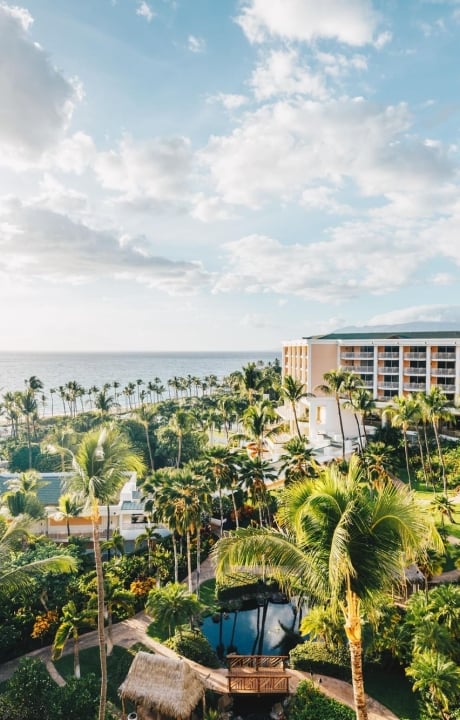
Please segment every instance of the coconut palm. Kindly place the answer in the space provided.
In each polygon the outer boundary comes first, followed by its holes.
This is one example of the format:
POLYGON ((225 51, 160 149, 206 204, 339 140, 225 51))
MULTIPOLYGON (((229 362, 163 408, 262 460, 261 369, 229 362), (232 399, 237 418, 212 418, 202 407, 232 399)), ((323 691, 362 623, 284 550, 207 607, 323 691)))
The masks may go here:
POLYGON ((447 482, 445 465, 439 437, 439 424, 441 420, 449 420, 452 416, 449 404, 446 397, 442 391, 438 386, 433 386, 428 394, 420 397, 420 401, 423 409, 428 419, 432 425, 435 437, 438 452, 442 475, 443 491, 444 496, 447 496, 447 482))
POLYGON ((305 385, 301 382, 297 380, 290 375, 286 375, 281 386, 281 396, 290 404, 297 433, 300 440, 302 439, 302 435, 300 431, 297 412, 297 405, 302 398, 307 397, 308 394, 305 390, 305 385))
POLYGON ((190 428, 190 422, 191 418, 190 413, 184 410, 177 410, 170 419, 169 424, 170 428, 176 436, 177 440, 177 447, 176 468, 180 467, 182 455, 182 442, 184 435, 190 428))
POLYGON ((19 394, 19 405, 21 412, 24 416, 26 421, 26 427, 29 463, 29 468, 32 468, 32 459, 31 436, 31 423, 36 415, 37 414, 38 406, 34 391, 30 387, 24 392, 19 394))
POLYGON ((146 610, 152 617, 159 628, 165 632, 167 631, 169 638, 173 635, 177 629, 181 634, 181 627, 188 622, 192 624, 194 620, 201 616, 202 609, 199 601, 195 594, 189 592, 184 585, 176 583, 171 583, 162 588, 156 588, 150 591, 146 605, 146 610))
POLYGON ((313 456, 312 449, 308 447, 304 439, 294 437, 284 444, 283 453, 280 457, 281 465, 280 470, 284 471, 285 481, 288 483, 302 479, 306 477, 312 477, 317 474, 318 468, 313 456))
POLYGON ((265 401, 250 405, 243 413, 241 420, 244 432, 240 435, 235 434, 235 438, 241 437, 250 441, 247 447, 255 457, 261 458, 266 447, 266 438, 273 436, 281 432, 283 426, 274 424, 278 417, 272 405, 269 401, 265 401))
POLYGON ((344 407, 348 408, 353 412, 358 430, 358 435, 361 452, 364 450, 361 434, 361 428, 359 423, 358 416, 361 418, 361 424, 365 440, 367 445, 366 416, 375 410, 376 403, 369 391, 361 387, 356 387, 351 393, 349 400, 344 403, 344 407))
POLYGON ((235 462, 235 453, 227 446, 214 446, 206 449, 203 459, 203 470, 204 476, 210 479, 213 487, 218 492, 221 527, 221 533, 224 520, 222 494, 223 490, 231 488, 236 471, 235 462))
POLYGON ((247 491, 254 507, 258 508, 259 516, 259 522, 262 527, 265 521, 268 526, 270 523, 270 515, 268 506, 269 500, 269 495, 267 485, 267 481, 272 481, 277 478, 277 474, 272 464, 257 457, 242 457, 240 467, 240 479, 241 483, 247 491))
POLYGON ((58 660, 62 655, 62 653, 69 638, 72 637, 74 648, 74 675, 78 680, 81 676, 80 670, 79 649, 79 630, 83 627, 94 624, 97 612, 95 609, 85 608, 79 611, 74 601, 70 601, 62 607, 62 615, 60 619, 60 624, 57 629, 52 648, 52 660, 58 660))
POLYGON ((149 459, 150 470, 154 472, 154 456, 153 454, 150 433, 156 416, 156 408, 154 407, 147 408, 143 403, 140 407, 135 410, 135 416, 144 429, 149 459))
MULTIPOLYGON (((104 616, 107 620, 107 655, 111 654, 113 647, 113 614, 116 609, 121 609, 133 615, 135 604, 135 597, 132 592, 125 590, 118 579, 109 574, 104 577, 104 616)), ((98 597, 96 595, 91 597, 88 603, 88 607, 97 611, 98 603, 98 597)))
POLYGON ((409 459, 408 438, 407 434, 410 425, 416 423, 418 419, 418 403, 416 398, 401 395, 394 397, 393 404, 384 410, 384 416, 389 416, 393 426, 401 428, 403 434, 406 466, 409 488, 412 488, 409 459))
POLYGON ((117 527, 112 533, 112 537, 102 543, 101 544, 101 551, 108 551, 108 557, 110 560, 110 554, 112 550, 116 557, 123 557, 125 554, 125 541, 123 536, 117 527))
POLYGON ((442 543, 429 516, 423 513, 412 494, 404 488, 389 483, 380 488, 371 488, 363 482, 363 470, 356 458, 352 458, 347 476, 342 475, 336 465, 324 468, 319 478, 295 483, 285 488, 278 517, 281 530, 247 528, 236 531, 230 537, 219 539, 214 551, 218 580, 242 567, 264 569, 267 574, 272 574, 286 590, 292 581, 301 582, 306 591, 320 602, 329 602, 334 611, 343 613, 345 630, 350 650, 354 697, 357 720, 367 720, 367 715, 362 668, 362 614, 374 601, 377 593, 389 589, 403 578, 404 561, 410 561, 416 551, 424 551, 428 543, 441 549, 442 543))
POLYGON ((56 573, 63 572, 73 572, 78 568, 75 558, 65 555, 58 555, 42 560, 31 562, 17 567, 11 562, 18 547, 22 545, 23 541, 29 537, 29 530, 31 521, 30 517, 22 515, 17 517, 5 528, 0 533, 0 597, 5 598, 15 593, 30 590, 30 578, 40 576, 50 572, 56 573))
POLYGON ((60 519, 65 518, 66 522, 67 532, 68 539, 70 536, 70 519, 76 517, 81 513, 82 505, 78 504, 69 493, 65 493, 59 497, 58 504, 58 509, 55 515, 60 519))
POLYGON ((107 689, 107 669, 104 627, 104 589, 101 550, 99 534, 100 512, 100 505, 109 503, 126 480, 126 474, 132 470, 140 474, 145 470, 142 461, 132 450, 126 438, 115 427, 107 426, 84 435, 75 453, 70 452, 72 463, 73 475, 66 484, 66 490, 84 507, 84 511, 90 515, 93 528, 93 543, 97 582, 98 614, 98 634, 101 670, 101 686, 99 712, 99 720, 104 720, 105 716, 107 689))
POLYGON ((157 526, 148 523, 145 528, 143 533, 138 536, 135 541, 135 545, 138 547, 145 543, 147 547, 148 565, 148 570, 150 574, 151 568, 151 562, 152 552, 157 544, 162 538, 161 534, 157 532, 157 526))

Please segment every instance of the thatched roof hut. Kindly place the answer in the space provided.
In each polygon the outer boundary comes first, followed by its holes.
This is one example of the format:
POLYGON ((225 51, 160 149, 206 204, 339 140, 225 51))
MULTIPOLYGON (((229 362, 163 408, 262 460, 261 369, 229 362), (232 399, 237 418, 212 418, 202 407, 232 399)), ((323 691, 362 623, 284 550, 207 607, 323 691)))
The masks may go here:
POLYGON ((161 716, 178 720, 186 720, 190 715, 204 695, 204 685, 197 673, 184 660, 155 655, 141 651, 136 654, 126 678, 118 690, 122 700, 128 699, 136 704, 140 716, 156 718, 161 716))

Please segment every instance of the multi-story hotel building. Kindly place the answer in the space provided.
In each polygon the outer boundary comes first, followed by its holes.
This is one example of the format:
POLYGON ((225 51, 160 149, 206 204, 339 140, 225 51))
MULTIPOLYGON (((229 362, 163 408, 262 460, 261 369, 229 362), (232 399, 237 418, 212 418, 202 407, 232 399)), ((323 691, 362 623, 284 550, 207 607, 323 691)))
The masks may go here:
POLYGON ((341 367, 361 377, 363 387, 368 389, 376 400, 388 402, 396 395, 407 394, 414 392, 428 392, 432 386, 438 386, 452 403, 460 393, 460 331, 404 332, 396 328, 391 332, 337 332, 327 335, 306 337, 299 340, 283 342, 282 365, 283 376, 288 374, 304 383, 307 392, 318 393, 317 387, 323 383, 323 373, 341 367))

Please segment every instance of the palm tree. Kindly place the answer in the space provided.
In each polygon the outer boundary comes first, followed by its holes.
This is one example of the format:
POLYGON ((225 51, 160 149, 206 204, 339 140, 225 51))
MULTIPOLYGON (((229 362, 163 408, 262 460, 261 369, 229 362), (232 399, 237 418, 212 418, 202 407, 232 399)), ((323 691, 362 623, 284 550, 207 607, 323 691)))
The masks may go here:
POLYGON ((144 429, 145 435, 149 458, 150 470, 154 472, 154 458, 151 444, 150 431, 156 416, 156 408, 146 408, 143 403, 135 412, 135 416, 144 429))
POLYGON ((30 387, 24 392, 20 394, 20 408, 25 417, 26 421, 27 440, 29 461, 29 468, 32 468, 32 459, 31 436, 31 421, 36 415, 38 407, 34 392, 30 387))
POLYGON ((426 415, 432 425, 436 441, 442 474, 443 492, 444 496, 447 496, 447 482, 445 465, 439 437, 439 422, 442 420, 447 420, 451 418, 452 414, 446 397, 442 391, 438 386, 432 386, 429 393, 421 398, 421 403, 426 413, 426 415))
POLYGON ((410 489, 412 486, 409 460, 408 439, 407 435, 410 425, 416 422, 418 417, 418 404, 416 399, 412 397, 407 397, 402 395, 394 397, 393 404, 384 410, 384 414, 390 417, 392 425, 401 428, 403 435, 406 465, 409 487, 410 489))
POLYGON ((77 517, 81 513, 82 505, 79 505, 69 493, 65 493, 59 497, 58 504, 58 509, 56 514, 58 518, 66 518, 67 535, 69 539, 70 536, 70 518, 77 517))
POLYGON ((171 583, 162 588, 157 588, 150 591, 146 605, 146 611, 151 615, 158 627, 167 632, 169 637, 173 635, 177 628, 181 634, 181 627, 188 622, 192 624, 195 619, 201 616, 202 608, 195 594, 189 592, 184 585, 176 583, 171 583))
POLYGON ((305 391, 305 387, 303 383, 297 380, 290 375, 285 375, 281 388, 281 396, 287 400, 290 404, 294 420, 297 433, 300 440, 303 438, 299 427, 297 411, 297 405, 302 398, 307 397, 308 393, 305 391))
MULTIPOLYGON (((125 590, 117 579, 111 575, 107 575, 104 579, 104 615, 107 619, 107 655, 111 654, 113 647, 113 631, 112 633, 114 611, 118 608, 133 614, 135 605, 135 597, 132 592, 125 590)), ((97 595, 91 597, 88 603, 88 608, 94 608, 97 612, 98 600, 97 595)))
POLYGON ((268 505, 269 495, 266 483, 269 480, 275 480, 277 475, 272 464, 257 457, 247 457, 241 460, 240 473, 241 482, 247 490, 252 502, 253 506, 258 508, 260 525, 264 525, 264 519, 269 526, 270 521, 268 505))
POLYGON ((453 516, 456 511, 456 504, 445 495, 436 495, 432 501, 431 506, 435 512, 439 513, 441 517, 441 523, 443 530, 444 528, 445 518, 447 517, 450 523, 457 524, 453 516))
POLYGON ((244 412, 241 418, 244 431, 243 437, 250 441, 248 447, 254 455, 260 459, 266 446, 266 438, 275 435, 281 431, 282 425, 273 425, 278 417, 272 405, 269 401, 263 401, 249 406, 244 412))
POLYGON ((17 516, 0 534, 0 597, 4 598, 19 592, 28 591, 30 587, 30 581, 31 577, 41 576, 49 572, 73 572, 78 568, 75 558, 65 555, 56 555, 50 558, 32 562, 19 566, 11 565, 11 556, 20 544, 29 537, 30 518, 26 516, 17 516))
POLYGON ((180 467, 182 455, 182 442, 184 434, 190 429, 190 413, 184 410, 177 410, 170 419, 169 424, 170 429, 173 431, 177 438, 177 449, 176 468, 180 467))
POLYGON ((361 434, 361 428, 358 419, 359 415, 361 418, 361 423, 366 443, 367 445, 367 435, 365 422, 366 420, 366 416, 374 410, 376 406, 376 403, 369 391, 361 387, 357 387, 351 392, 349 400, 344 405, 344 407, 348 408, 353 412, 358 430, 358 435, 361 453, 363 450, 363 444, 361 434))
POLYGON ((96 614, 96 610, 85 608, 81 610, 77 610, 76 604, 71 600, 62 607, 62 615, 55 636, 52 649, 52 660, 58 660, 61 656, 68 639, 72 636, 74 647, 74 675, 78 680, 81 676, 80 670, 79 649, 79 631, 82 626, 87 626, 94 623, 96 614))
POLYGON ((148 561, 148 570, 150 574, 151 568, 151 562, 152 552, 156 545, 158 541, 162 538, 161 534, 157 532, 158 526, 148 523, 145 528, 143 533, 138 536, 135 541, 135 545, 138 547, 144 543, 145 543, 147 547, 148 561))
POLYGON ((357 720, 368 720, 362 670, 362 611, 375 601, 376 594, 389 589, 402 578, 405 561, 410 561, 416 551, 424 551, 429 543, 438 548, 443 546, 431 520, 419 507, 413 495, 404 488, 389 483, 380 488, 371 488, 363 482, 363 472, 356 457, 351 458, 348 475, 342 475, 336 465, 323 469, 319 479, 302 481, 288 486, 284 491, 278 518, 280 530, 246 528, 238 530, 231 537, 219 539, 214 551, 218 581, 242 567, 264 569, 267 574, 272 574, 287 590, 292 582, 301 582, 306 591, 320 602, 329 602, 334 611, 343 613, 345 630, 350 650, 353 687, 357 720))
POLYGON ((110 560, 110 552, 114 550, 115 556, 122 557, 125 555, 125 541, 123 536, 117 527, 113 532, 111 538, 101 543, 101 551, 108 551, 108 557, 110 560))
POLYGON ((115 400, 113 396, 106 394, 109 392, 105 389, 100 390, 95 397, 95 408, 99 410, 101 415, 107 415, 114 406, 115 404, 115 400))
POLYGON ((203 469, 204 475, 210 479, 213 487, 218 490, 221 527, 221 534, 224 520, 223 513, 222 491, 231 487, 236 470, 235 465, 235 458, 234 454, 229 447, 223 446, 214 446, 206 449, 203 460, 203 469))
POLYGON ((340 400, 344 393, 349 375, 347 371, 340 367, 341 368, 324 373, 323 378, 325 383, 318 386, 319 390, 326 395, 335 397, 339 421, 342 438, 342 456, 345 457, 345 438, 340 400))
POLYGON ((369 443, 364 449, 361 457, 361 461, 366 469, 368 476, 369 482, 379 484, 386 482, 388 480, 390 472, 394 472, 394 450, 381 441, 369 443))
POLYGON ((108 504, 125 481, 127 472, 134 471, 140 474, 145 470, 142 461, 132 451, 127 440, 116 428, 110 426, 84 434, 75 454, 71 453, 73 473, 67 484, 67 490, 91 517, 93 529, 93 543, 97 582, 98 616, 98 634, 101 669, 101 686, 99 712, 99 720, 104 720, 105 716, 107 689, 107 669, 104 627, 104 587, 99 529, 101 504, 108 504))
POLYGON ((284 471, 285 481, 288 483, 308 477, 312 477, 316 476, 318 469, 317 463, 315 461, 312 453, 312 449, 308 447, 304 439, 294 437, 284 444, 284 452, 280 457, 281 465, 280 470, 284 471))
POLYGON ((406 669, 406 673, 415 680, 413 688, 421 693, 430 715, 443 720, 448 720, 452 719, 451 708, 457 704, 460 699, 460 669, 454 661, 443 655, 432 650, 426 650, 416 654, 410 666, 406 669))

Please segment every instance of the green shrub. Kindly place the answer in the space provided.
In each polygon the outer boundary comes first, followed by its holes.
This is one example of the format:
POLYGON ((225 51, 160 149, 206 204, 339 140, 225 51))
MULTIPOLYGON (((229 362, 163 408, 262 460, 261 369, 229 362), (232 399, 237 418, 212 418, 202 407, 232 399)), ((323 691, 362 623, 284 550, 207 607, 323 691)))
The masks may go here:
POLYGON ((292 668, 316 674, 323 674, 349 681, 351 677, 350 658, 348 650, 344 647, 333 650, 329 650, 326 646, 318 642, 307 641, 296 646, 290 653, 290 664, 292 668))
POLYGON ((17 670, 7 684, 5 693, 0 697, 0 720, 35 720, 39 718, 48 719, 48 709, 54 706, 58 688, 49 675, 44 664, 39 659, 24 658, 20 660, 17 670))
POLYGON ((315 688, 312 682, 304 681, 298 685, 296 693, 290 702, 286 714, 288 720, 354 720, 355 716, 355 712, 350 708, 327 697, 315 688))
POLYGON ((200 630, 186 630, 180 634, 176 633, 173 637, 168 639, 164 644, 177 653, 193 661, 197 662, 210 668, 217 668, 221 666, 218 658, 207 639, 200 630))

